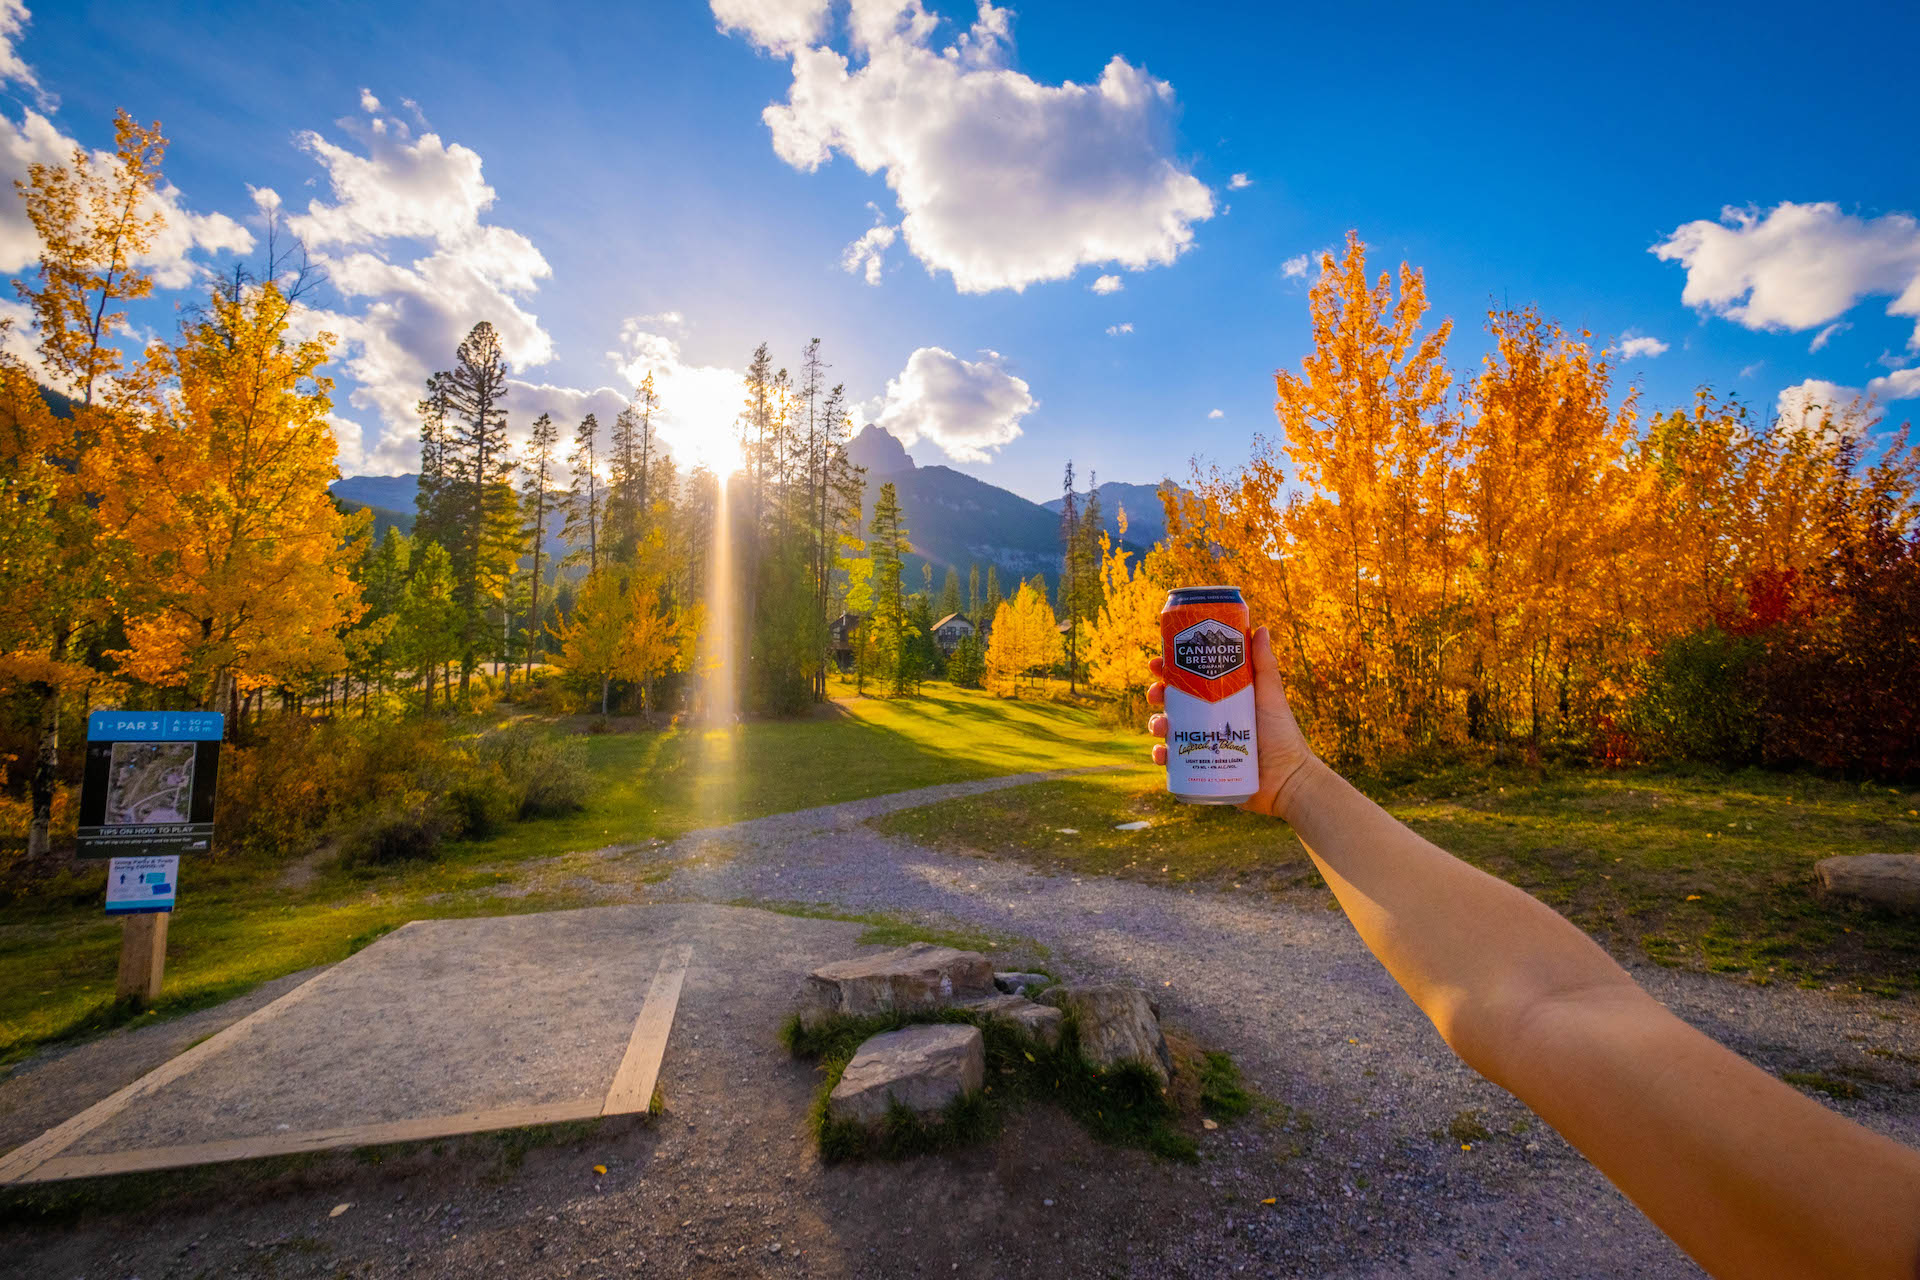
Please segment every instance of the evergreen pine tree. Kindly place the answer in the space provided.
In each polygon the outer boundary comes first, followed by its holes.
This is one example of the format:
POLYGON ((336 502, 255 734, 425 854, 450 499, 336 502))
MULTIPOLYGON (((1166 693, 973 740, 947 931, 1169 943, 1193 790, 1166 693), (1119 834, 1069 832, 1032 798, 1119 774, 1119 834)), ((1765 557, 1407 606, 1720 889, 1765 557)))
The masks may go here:
POLYGON ((472 669, 498 632, 493 623, 496 610, 502 609, 519 551, 518 505, 511 481, 514 465, 507 442, 505 401, 509 371, 496 331, 485 320, 474 326, 456 349, 455 368, 432 375, 422 409, 423 480, 431 461, 434 480, 419 499, 427 538, 446 547, 459 619, 462 695, 467 692, 472 669))
POLYGON ((945 580, 939 608, 941 617, 961 613, 962 604, 959 577, 956 568, 949 567, 945 580))
POLYGON ((586 563, 590 574, 598 571, 600 560, 600 537, 604 499, 597 473, 598 451, 598 426, 596 416, 589 412, 576 429, 575 445, 567 460, 572 476, 566 502, 566 515, 561 535, 574 546, 566 561, 573 564, 586 563))
POLYGON ((524 629, 526 662, 530 673, 544 649, 540 604, 544 573, 543 558, 548 525, 560 496, 555 487, 556 451, 558 439, 558 428, 549 415, 543 413, 535 420, 529 440, 522 484, 522 508, 528 518, 522 532, 531 558, 529 581, 529 606, 524 629))
POLYGON ((890 483, 881 486, 869 527, 868 556, 871 563, 872 613, 866 628, 873 651, 873 669, 888 680, 892 693, 904 694, 910 674, 908 666, 909 627, 906 596, 902 580, 903 560, 908 544, 894 485, 890 483))
POLYGON ((653 421, 659 405, 651 370, 643 379, 631 402, 620 412, 611 431, 608 452, 609 478, 606 486, 602 540, 612 563, 629 566, 635 563, 638 547, 649 531, 654 497, 650 490, 650 480, 659 447, 653 421))

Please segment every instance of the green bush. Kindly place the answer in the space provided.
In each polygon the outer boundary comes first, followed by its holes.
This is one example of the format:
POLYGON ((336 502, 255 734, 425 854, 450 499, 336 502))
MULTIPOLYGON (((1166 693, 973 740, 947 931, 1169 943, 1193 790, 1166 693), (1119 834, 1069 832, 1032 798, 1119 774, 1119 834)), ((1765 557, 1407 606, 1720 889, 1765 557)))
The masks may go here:
POLYGON ((475 761, 489 768, 511 800, 511 816, 521 818, 553 816, 577 811, 584 807, 588 786, 586 744, 576 736, 558 734, 522 723, 506 726, 479 737, 470 748, 475 761))
POLYGON ((458 824, 444 796, 414 791, 390 796, 363 810, 345 824, 340 835, 341 862, 346 865, 382 864, 430 857, 458 824))
POLYGON ((340 718, 326 723, 289 715, 266 722, 247 746, 230 746, 223 752, 217 842, 222 852, 285 858, 302 856, 332 833, 349 862, 378 862, 430 856, 441 840, 490 836, 516 820, 575 811, 584 804, 588 783, 584 742, 525 723, 463 738, 445 721, 417 719, 387 721, 340 718))
POLYGON ((1760 723, 1751 674, 1762 650, 1758 641, 1710 626, 1671 640, 1650 662, 1643 673, 1642 690, 1630 713, 1638 738, 1654 756, 1709 761, 1732 765, 1758 762, 1760 744, 1760 723))

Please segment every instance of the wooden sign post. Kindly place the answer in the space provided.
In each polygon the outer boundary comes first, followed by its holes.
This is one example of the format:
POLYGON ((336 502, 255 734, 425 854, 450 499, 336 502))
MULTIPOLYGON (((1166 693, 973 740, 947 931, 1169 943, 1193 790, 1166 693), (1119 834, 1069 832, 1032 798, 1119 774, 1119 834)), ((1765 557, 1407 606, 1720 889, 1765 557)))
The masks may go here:
POLYGON ((109 860, 105 910, 124 919, 116 996, 148 1003, 158 998, 162 985, 169 918, 174 906, 181 854, 211 851, 218 754, 225 721, 220 713, 97 711, 89 716, 87 753, 79 819, 78 857, 109 860))
POLYGON ((152 1002, 160 995, 164 971, 166 939, 171 911, 156 911, 125 915, 123 923, 123 935, 116 986, 116 998, 134 997, 144 1002, 152 1002))

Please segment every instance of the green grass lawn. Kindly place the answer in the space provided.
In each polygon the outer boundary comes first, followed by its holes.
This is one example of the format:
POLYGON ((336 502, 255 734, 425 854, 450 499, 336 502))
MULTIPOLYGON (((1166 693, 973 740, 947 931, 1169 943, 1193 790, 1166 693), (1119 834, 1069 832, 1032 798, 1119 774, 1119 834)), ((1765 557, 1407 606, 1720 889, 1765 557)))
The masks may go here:
MULTIPOLYGON (((593 784, 587 809, 571 816, 512 825, 495 839, 450 844, 436 860, 370 868, 325 868, 299 888, 286 887, 283 864, 183 859, 179 905, 170 924, 166 988, 151 1017, 222 1001, 274 976, 337 960, 401 923, 421 917, 515 913, 580 905, 580 895, 540 889, 506 898, 491 891, 518 878, 518 863, 674 835, 709 825, 929 785, 1044 769, 1107 765, 1135 757, 1132 737, 1098 725, 1088 712, 1054 704, 1010 701, 930 683, 923 696, 892 701, 846 695, 802 720, 746 723, 726 732, 689 728, 587 737, 593 784)), ((58 892, 0 910, 0 1064, 17 1058, 36 1045, 124 1021, 128 1013, 111 1002, 121 926, 101 913, 105 869, 62 882, 58 892)))
MULTIPOLYGON (((1920 796, 1878 787, 1766 772, 1528 771, 1463 768, 1412 781, 1362 780, 1363 789, 1441 847, 1534 893, 1621 954, 1642 954, 1661 963, 1816 985, 1838 982, 1885 994, 1920 990, 1920 921, 1819 898, 1815 891, 1812 864, 1826 855, 1920 851, 1920 796)), ((1159 770, 1145 769, 1021 787, 876 818, 884 830, 972 852, 1020 858, 1040 865, 1170 884, 1193 882, 1332 900, 1287 827, 1234 810, 1179 804, 1166 795, 1159 770), (1115 831, 1116 824, 1141 820, 1154 824, 1143 831, 1115 831)))

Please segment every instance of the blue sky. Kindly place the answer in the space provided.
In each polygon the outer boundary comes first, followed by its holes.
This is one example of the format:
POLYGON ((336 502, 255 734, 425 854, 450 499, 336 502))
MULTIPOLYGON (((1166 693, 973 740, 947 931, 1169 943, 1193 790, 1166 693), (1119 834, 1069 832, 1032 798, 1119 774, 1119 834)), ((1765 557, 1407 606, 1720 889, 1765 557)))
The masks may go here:
MULTIPOLYGON (((75 3, 33 9, 0 0, 6 177, 62 139, 107 146, 115 106, 164 122, 174 205, 201 218, 162 266, 178 284, 137 318, 163 334, 202 266, 219 267, 260 230, 259 190, 270 190, 334 277, 315 304, 345 340, 337 405, 347 470, 408 470, 418 383, 476 319, 493 319, 520 357, 514 419, 611 411, 647 367, 663 378, 678 453, 721 458, 734 374, 760 339, 787 365, 814 336, 865 415, 913 438, 910 449, 1037 498, 1055 494, 1063 461, 1127 482, 1184 474, 1193 454, 1231 464, 1271 425, 1272 370, 1296 365, 1307 344, 1306 275, 1286 269, 1358 228, 1380 268, 1406 260, 1425 270, 1434 316, 1454 318, 1456 370, 1476 368, 1486 306, 1530 304, 1617 347, 1630 334, 1665 347, 1623 365, 1652 408, 1683 402, 1703 382, 1769 411, 1795 385, 1829 397, 1871 388, 1897 422, 1920 396, 1920 167, 1912 160, 1910 70, 1920 19, 1911 5, 1582 8, 1563 7, 1050 5, 1008 9, 780 0, 613 6, 312 6, 295 30, 245 6, 75 3), (845 256, 878 227, 878 267, 845 256)), ((16 271, 33 248, 17 217, 0 225, 0 267, 16 271)))

